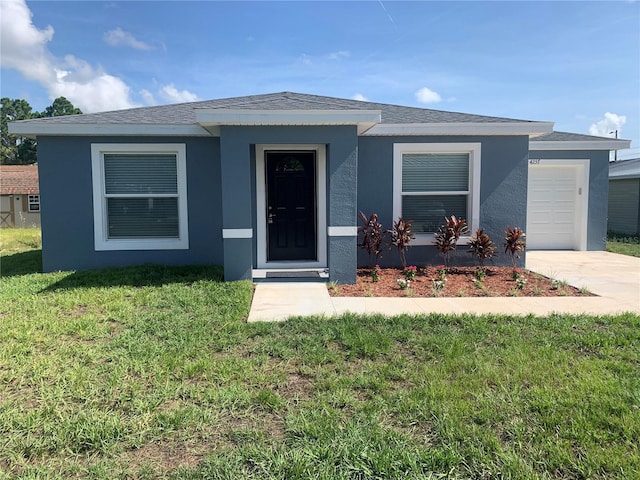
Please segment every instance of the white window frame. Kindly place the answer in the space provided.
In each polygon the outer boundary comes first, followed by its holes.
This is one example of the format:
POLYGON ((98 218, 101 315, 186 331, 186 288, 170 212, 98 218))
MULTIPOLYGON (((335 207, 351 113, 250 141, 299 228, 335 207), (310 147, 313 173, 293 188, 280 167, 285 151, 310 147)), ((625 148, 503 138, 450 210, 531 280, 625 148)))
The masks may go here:
POLYGON ((158 144, 135 144, 91 144, 92 166, 94 228, 94 243, 96 251, 119 250, 164 250, 189 249, 188 232, 187 187, 186 170, 186 148, 185 144, 162 143, 158 144), (104 154, 160 154, 176 154, 178 198, 179 232, 178 238, 126 239, 109 239, 107 224, 107 198, 105 190, 104 161, 104 154))
MULTIPOLYGON (((481 161, 481 143, 461 142, 459 143, 395 143, 393 151, 393 215, 394 221, 402 216, 402 164, 403 154, 419 153, 426 154, 449 153, 463 153, 469 155, 469 186, 467 196, 467 211, 470 218, 466 219, 470 232, 474 232, 479 228, 481 161)), ((416 245, 433 245, 435 241, 434 232, 415 233, 415 238, 412 243, 416 245)), ((439 195, 453 193, 448 191, 434 192, 410 192, 414 195, 439 195)), ((469 236, 460 238, 463 243, 469 236)))
POLYGON ((40 211, 40 195, 38 194, 29 194, 27 198, 28 198, 28 212, 33 213, 39 213, 40 211), (37 209, 32 208, 36 205, 37 205, 37 209))

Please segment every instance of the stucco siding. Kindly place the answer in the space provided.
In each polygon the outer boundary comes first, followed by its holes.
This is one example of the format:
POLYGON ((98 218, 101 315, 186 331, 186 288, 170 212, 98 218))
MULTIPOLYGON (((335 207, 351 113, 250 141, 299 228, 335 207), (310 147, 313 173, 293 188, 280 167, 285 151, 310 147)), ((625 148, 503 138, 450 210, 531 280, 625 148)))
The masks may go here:
POLYGON ((609 180, 608 230, 614 232, 635 235, 640 235, 640 178, 629 179, 609 180))
POLYGON ((43 271, 68 270, 78 270, 148 263, 179 264, 222 264, 221 207, 221 195, 219 138, 144 137, 38 137, 38 154, 40 178, 46 178, 47 182, 41 182, 43 255, 43 271), (189 227, 189 248, 184 250, 124 251, 95 251, 93 218, 91 148, 91 143, 184 143, 186 147, 187 179, 187 196, 189 227))
POLYGON ((529 158, 542 159, 589 159, 589 191, 587 233, 587 250, 604 250, 606 242, 608 199, 609 151, 603 150, 598 151, 580 150, 552 151, 534 151, 530 151, 529 158))
MULTIPOLYGON (((504 230, 508 226, 518 226, 522 228, 526 225, 526 198, 528 155, 528 138, 524 136, 497 136, 487 137, 465 136, 432 137, 359 137, 358 183, 358 209, 366 214, 378 213, 380 221, 386 228, 392 228, 393 216, 393 144, 398 143, 481 143, 481 170, 479 206, 479 227, 491 236, 499 251, 504 230)), ((407 261, 415 265, 436 264, 442 263, 442 257, 433 245, 416 246, 409 247, 407 261)), ((457 264, 473 264, 473 259, 466 251, 466 245, 461 241, 456 258, 457 264)), ((392 249, 384 253, 380 265, 400 265, 399 255, 392 249)), ((358 264, 362 266, 367 264, 368 258, 365 251, 359 250, 358 264)), ((503 255, 496 255, 495 265, 510 263, 510 259, 503 255)), ((519 263, 525 262, 523 257, 519 263)))

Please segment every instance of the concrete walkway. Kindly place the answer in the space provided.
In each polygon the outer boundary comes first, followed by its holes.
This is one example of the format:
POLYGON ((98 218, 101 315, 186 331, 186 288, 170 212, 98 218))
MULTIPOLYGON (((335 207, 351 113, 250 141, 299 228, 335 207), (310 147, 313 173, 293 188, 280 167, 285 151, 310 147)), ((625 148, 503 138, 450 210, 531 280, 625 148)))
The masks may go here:
POLYGON ((527 252, 527 269, 568 283, 578 288, 585 287, 598 297, 484 297, 462 298, 455 297, 423 298, 329 297, 325 283, 259 283, 256 287, 248 321, 281 321, 291 316, 308 315, 334 316, 348 312, 369 314, 378 313, 389 315, 430 313, 459 314, 463 313, 480 314, 490 313, 528 315, 546 315, 554 312, 572 314, 613 314, 628 311, 640 313, 640 258, 604 252, 542 251, 527 252))

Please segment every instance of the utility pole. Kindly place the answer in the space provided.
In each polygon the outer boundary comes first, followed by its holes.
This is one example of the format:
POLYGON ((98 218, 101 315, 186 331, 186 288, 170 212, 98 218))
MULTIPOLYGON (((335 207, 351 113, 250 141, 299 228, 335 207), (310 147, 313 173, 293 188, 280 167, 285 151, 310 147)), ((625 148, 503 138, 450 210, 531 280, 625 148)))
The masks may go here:
MULTIPOLYGON (((617 129, 608 133, 611 134, 615 134, 615 139, 618 139, 618 131, 617 129)), ((617 150, 618 149, 614 150, 614 162, 617 162, 617 150)))

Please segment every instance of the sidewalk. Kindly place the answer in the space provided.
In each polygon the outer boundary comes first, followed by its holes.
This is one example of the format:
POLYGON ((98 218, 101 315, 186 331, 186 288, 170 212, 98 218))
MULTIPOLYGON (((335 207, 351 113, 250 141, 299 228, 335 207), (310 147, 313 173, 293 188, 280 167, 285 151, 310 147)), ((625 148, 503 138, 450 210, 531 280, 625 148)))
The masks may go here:
POLYGON ((324 283, 260 283, 256 287, 248 321, 281 321, 291 316, 310 315, 334 316, 350 312, 361 314, 371 314, 378 313, 387 315, 436 313, 449 314, 486 314, 547 315, 553 313, 604 315, 630 311, 640 314, 640 259, 606 252, 535 251, 527 253, 527 268, 531 270, 559 280, 563 280, 576 287, 586 287, 598 297, 484 297, 462 298, 458 297, 418 298, 334 297, 330 297, 324 283))

